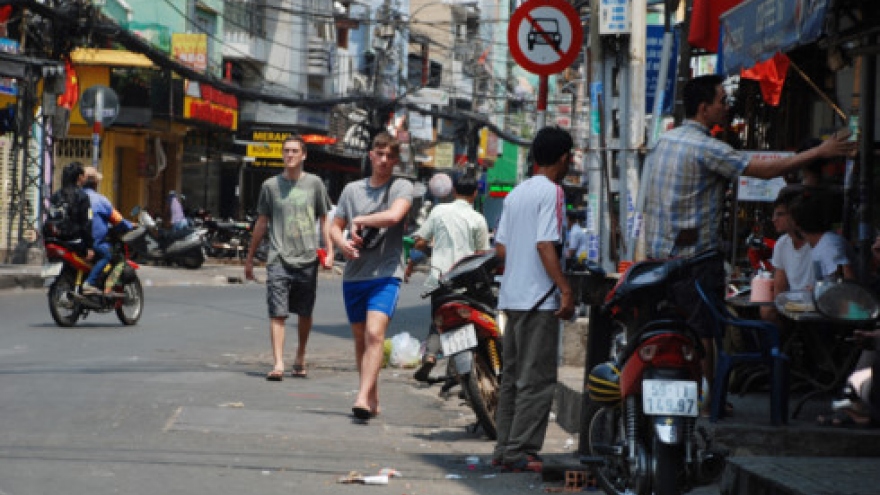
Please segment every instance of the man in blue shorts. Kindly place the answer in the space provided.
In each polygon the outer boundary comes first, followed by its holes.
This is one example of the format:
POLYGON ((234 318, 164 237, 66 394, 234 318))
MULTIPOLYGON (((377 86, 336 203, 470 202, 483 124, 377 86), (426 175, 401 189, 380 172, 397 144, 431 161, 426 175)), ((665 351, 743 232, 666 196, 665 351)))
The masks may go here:
POLYGON ((372 176, 348 184, 342 191, 330 232, 333 243, 340 249, 347 261, 343 275, 343 296, 355 343, 355 355, 360 377, 360 387, 352 409, 355 418, 366 420, 379 413, 378 375, 382 365, 386 330, 395 310, 401 280, 404 274, 402 253, 403 247, 404 220, 411 205, 413 187, 409 180, 392 178, 393 168, 399 160, 400 143, 384 131, 375 137, 369 155, 372 166, 372 176), (348 239, 342 235, 347 227, 351 231, 348 239))

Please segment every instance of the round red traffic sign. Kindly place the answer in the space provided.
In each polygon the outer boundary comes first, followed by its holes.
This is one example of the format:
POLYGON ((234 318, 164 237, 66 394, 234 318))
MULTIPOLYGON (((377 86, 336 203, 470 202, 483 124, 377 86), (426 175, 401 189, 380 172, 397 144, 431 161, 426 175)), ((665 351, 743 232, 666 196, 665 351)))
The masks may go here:
POLYGON ((508 33, 508 43, 513 59, 527 71, 541 75, 547 75, 559 73, 573 63, 582 47, 583 33, 579 16, 573 6, 563 0, 529 0, 514 11, 509 22, 508 33))

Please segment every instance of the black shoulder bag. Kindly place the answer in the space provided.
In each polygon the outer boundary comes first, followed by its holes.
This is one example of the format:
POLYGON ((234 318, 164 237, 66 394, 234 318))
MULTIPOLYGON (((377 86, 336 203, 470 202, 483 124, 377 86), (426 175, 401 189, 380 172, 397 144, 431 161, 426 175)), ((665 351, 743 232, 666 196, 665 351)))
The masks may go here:
MULTIPOLYGON (((363 241, 362 249, 367 250, 371 250, 381 245, 389 227, 364 227, 361 232, 361 237, 363 241)), ((391 182, 387 187, 384 193, 381 205, 378 209, 372 212, 373 213, 387 209, 388 205, 387 204, 391 188, 393 187, 395 181, 393 178, 391 182)), ((366 181, 370 181, 367 177, 366 181)))

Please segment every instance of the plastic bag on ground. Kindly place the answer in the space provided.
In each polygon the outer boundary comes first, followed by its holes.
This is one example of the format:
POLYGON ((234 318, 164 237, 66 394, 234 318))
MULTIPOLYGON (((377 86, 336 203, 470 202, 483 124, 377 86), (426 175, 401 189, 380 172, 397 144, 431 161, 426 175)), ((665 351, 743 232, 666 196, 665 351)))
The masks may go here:
POLYGON ((421 344, 419 340, 413 337, 407 332, 403 332, 391 338, 391 346, 390 365, 398 367, 414 367, 418 365, 420 361, 420 348, 421 344))

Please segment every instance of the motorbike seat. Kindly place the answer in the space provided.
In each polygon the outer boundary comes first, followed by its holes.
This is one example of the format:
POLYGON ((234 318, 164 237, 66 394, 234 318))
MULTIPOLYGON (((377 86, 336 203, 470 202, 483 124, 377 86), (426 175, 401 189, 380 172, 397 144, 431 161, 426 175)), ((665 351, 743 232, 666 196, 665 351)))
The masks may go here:
POLYGON ((612 306, 634 295, 652 291, 665 291, 669 284, 682 279, 683 274, 697 266, 705 263, 717 261, 721 255, 718 250, 707 250, 688 258, 674 258, 666 260, 651 260, 635 263, 627 272, 615 288, 612 298, 606 302, 606 306, 612 306))
POLYGON ((449 302, 459 301, 474 307, 484 313, 491 314, 495 314, 495 309, 489 305, 479 301, 469 296, 460 293, 451 292, 444 294, 437 297, 436 306, 438 307, 449 302))
POLYGON ((240 228, 238 222, 230 221, 231 222, 218 221, 219 222, 214 222, 216 227, 221 230, 239 230, 240 228))

